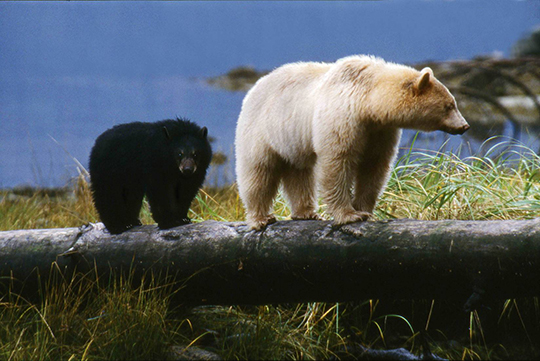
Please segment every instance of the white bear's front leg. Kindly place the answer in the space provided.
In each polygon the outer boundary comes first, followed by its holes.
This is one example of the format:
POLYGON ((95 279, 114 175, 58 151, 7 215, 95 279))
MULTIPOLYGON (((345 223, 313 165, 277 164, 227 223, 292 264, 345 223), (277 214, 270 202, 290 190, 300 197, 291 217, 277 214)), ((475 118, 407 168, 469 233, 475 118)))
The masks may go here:
POLYGON ((401 130, 396 128, 390 128, 386 129, 372 130, 366 132, 365 145, 360 161, 355 172, 355 191, 353 205, 357 211, 372 213, 379 197, 383 191, 386 185, 392 170, 396 155, 401 134, 401 130))
POLYGON ((319 157, 318 171, 320 176, 319 181, 323 199, 326 203, 328 213, 332 215, 334 219, 334 223, 338 225, 368 220, 370 213, 362 211, 355 210, 352 204, 352 198, 351 189, 354 178, 354 173, 355 165, 349 154, 343 154, 329 157, 319 157))
POLYGON ((314 171, 314 165, 309 165, 303 168, 297 168, 289 165, 285 167, 282 180, 284 192, 291 208, 291 218, 297 220, 320 219, 316 212, 317 204, 316 187, 314 171))

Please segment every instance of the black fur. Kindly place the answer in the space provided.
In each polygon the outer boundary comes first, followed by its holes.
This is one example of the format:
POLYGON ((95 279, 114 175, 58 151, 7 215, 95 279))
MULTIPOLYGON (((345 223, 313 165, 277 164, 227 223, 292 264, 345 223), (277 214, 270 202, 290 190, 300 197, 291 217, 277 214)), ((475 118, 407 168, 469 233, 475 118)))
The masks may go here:
POLYGON ((118 125, 104 132, 97 138, 90 155, 89 169, 94 203, 101 219, 111 234, 117 234, 140 224, 139 215, 144 195, 147 195, 153 217, 160 228, 165 229, 191 222, 187 215, 191 203, 204 181, 212 154, 211 146, 208 140, 206 127, 202 128, 189 120, 177 119, 149 123, 137 122, 118 125))

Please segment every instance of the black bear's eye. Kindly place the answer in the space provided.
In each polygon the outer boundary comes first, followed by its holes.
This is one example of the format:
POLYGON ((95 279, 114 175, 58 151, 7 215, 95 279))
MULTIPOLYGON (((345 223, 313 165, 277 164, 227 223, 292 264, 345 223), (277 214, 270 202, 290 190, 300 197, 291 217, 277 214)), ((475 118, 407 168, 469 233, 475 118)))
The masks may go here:
POLYGON ((192 155, 192 156, 194 159, 197 158, 197 153, 193 152, 192 155))
POLYGON ((182 151, 179 152, 179 157, 183 157, 184 156, 184 152, 182 151))

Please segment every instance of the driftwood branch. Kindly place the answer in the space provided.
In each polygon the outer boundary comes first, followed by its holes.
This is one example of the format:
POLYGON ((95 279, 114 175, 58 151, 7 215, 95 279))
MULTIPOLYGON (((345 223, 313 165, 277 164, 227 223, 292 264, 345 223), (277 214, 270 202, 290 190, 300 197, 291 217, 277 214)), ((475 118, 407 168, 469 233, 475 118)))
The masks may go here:
POLYGON ((272 224, 263 232, 249 231, 245 224, 208 221, 161 231, 154 226, 141 226, 117 236, 105 232, 101 223, 82 228, 6 231, 0 233, 0 275, 4 279, 30 280, 37 270, 42 280, 47 278, 54 262, 62 270, 95 270, 99 273, 135 269, 140 277, 143 271, 173 275, 181 288, 178 294, 182 302, 200 304, 259 304, 320 301, 332 302, 383 298, 400 299, 451 299, 474 302, 483 295, 492 298, 510 298, 540 295, 540 218, 532 220, 512 221, 432 221, 401 220, 358 223, 335 228, 327 221, 285 221, 272 224))

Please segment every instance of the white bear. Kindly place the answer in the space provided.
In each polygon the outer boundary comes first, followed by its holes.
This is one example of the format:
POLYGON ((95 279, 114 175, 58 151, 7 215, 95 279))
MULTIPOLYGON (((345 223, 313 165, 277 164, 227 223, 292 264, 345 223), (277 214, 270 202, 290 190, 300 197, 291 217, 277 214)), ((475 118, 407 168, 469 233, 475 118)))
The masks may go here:
POLYGON ((262 77, 245 96, 237 125, 235 142, 237 183, 240 196, 245 206, 247 224, 258 231, 276 219, 271 213, 272 203, 280 184, 290 205, 293 219, 317 219, 317 184, 328 211, 337 225, 366 220, 370 217, 387 181, 396 156, 402 128, 430 131, 440 130, 453 134, 462 134, 470 127, 458 110, 455 99, 446 87, 435 78, 430 67, 419 72, 411 67, 388 62, 372 56, 350 56, 331 63, 304 62, 287 64, 262 77))

